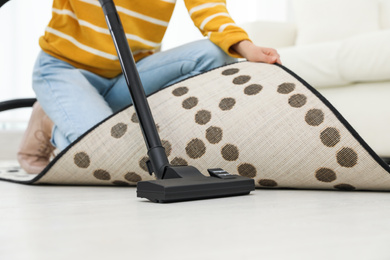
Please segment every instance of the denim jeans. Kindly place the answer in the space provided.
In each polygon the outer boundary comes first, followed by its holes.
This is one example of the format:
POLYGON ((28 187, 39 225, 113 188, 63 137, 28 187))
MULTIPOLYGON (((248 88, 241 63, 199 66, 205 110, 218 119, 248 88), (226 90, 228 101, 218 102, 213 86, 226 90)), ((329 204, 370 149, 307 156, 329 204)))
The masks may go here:
MULTIPOLYGON (((86 70, 76 68, 69 64, 47 54, 42 51, 37 58, 33 74, 33 88, 42 107, 54 123, 51 141, 53 145, 62 150, 84 133, 98 123, 119 110, 132 103, 126 82, 123 74, 111 79, 104 78, 86 70)), ((227 55, 218 47, 208 40, 200 40, 169 50, 151 55, 137 62, 137 67, 146 95, 150 95, 170 85, 189 77, 235 61, 235 59, 227 55)))

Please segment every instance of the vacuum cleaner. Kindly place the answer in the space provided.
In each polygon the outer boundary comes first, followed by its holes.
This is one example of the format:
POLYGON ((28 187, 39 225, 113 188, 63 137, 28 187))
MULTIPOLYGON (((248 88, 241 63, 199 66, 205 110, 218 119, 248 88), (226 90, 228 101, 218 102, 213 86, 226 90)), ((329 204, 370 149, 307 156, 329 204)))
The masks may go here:
POLYGON ((220 168, 207 169, 210 176, 205 176, 196 168, 192 166, 178 166, 170 165, 156 128, 155 124, 136 66, 135 62, 124 32, 123 27, 114 4, 112 0, 99 0, 103 10, 108 27, 114 43, 124 76, 126 80, 147 148, 149 159, 146 164, 150 174, 155 173, 156 180, 148 181, 141 181, 137 183, 137 197, 145 198, 153 202, 171 202, 231 196, 248 194, 255 189, 254 180, 249 178, 237 175, 231 174, 220 168))

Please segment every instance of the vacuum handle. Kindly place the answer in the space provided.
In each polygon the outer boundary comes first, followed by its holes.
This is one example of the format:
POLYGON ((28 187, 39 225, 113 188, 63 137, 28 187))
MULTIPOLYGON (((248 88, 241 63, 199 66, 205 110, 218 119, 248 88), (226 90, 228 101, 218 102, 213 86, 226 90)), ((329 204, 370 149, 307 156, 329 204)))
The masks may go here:
POLYGON ((108 27, 115 45, 115 46, 125 79, 127 83, 134 106, 146 144, 148 150, 148 154, 157 178, 160 179, 163 177, 165 167, 169 165, 168 159, 167 158, 159 136, 157 130, 142 84, 140 79, 132 53, 128 44, 126 36, 115 6, 112 0, 99 0, 103 10, 108 27))
POLYGON ((0 0, 0 8, 6 3, 9 1, 7 0, 0 0))

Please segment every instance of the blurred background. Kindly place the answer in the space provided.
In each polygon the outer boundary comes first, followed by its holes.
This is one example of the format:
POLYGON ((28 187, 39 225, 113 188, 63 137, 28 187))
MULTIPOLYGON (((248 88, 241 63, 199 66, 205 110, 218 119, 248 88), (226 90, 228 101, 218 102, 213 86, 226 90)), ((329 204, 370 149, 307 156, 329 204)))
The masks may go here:
MULTIPOLYGON (((35 59, 40 49, 38 43, 38 39, 44 32, 46 26, 51 16, 51 12, 52 0, 41 0, 37 1, 25 0, 12 0, 0 8, 0 33, 1 37, 0 60, 0 101, 18 98, 31 97, 35 96, 31 86, 31 74, 35 59)), ((245 23, 257 20, 284 21, 288 19, 288 5, 286 0, 228 0, 227 5, 231 15, 238 24, 245 23)), ((193 24, 184 5, 184 0, 178 0, 174 13, 162 45, 163 50, 171 48, 203 37, 198 30, 193 24)), ((21 125, 23 127, 29 117, 30 109, 21 109, 12 111, 0 113, 0 129, 21 125)))
MULTIPOLYGON (((234 21, 246 30, 254 43, 260 46, 277 48, 283 64, 315 88, 338 110, 373 149, 380 154, 390 157, 390 119, 390 0, 227 0, 227 7, 234 21)), ((38 39, 42 35, 51 16, 52 0, 12 0, 0 9, 0 33, 1 37, 0 60, 0 101, 18 98, 34 97, 31 85, 31 75, 35 59, 39 51, 38 39)), ((184 0, 177 0, 176 8, 162 43, 163 51, 204 37, 193 24, 184 5, 184 0)), ((0 129, 24 129, 32 109, 19 109, 0 113, 0 129)))

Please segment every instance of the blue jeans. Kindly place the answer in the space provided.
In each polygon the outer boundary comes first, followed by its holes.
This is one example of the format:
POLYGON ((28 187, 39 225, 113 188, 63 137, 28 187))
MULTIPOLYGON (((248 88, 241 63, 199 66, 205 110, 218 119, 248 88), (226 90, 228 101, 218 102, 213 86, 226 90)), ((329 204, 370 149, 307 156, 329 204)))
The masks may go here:
MULTIPOLYGON (((42 107, 54 123, 51 141, 53 145, 62 150, 84 133, 98 123, 119 110, 132 103, 126 82, 122 74, 112 79, 102 77, 88 71, 76 68, 69 64, 42 52, 38 55, 33 74, 33 88, 42 107)), ((146 95, 150 95, 172 84, 189 77, 235 61, 235 59, 227 55, 218 47, 208 40, 201 40, 149 56, 137 62, 137 67, 146 95)))

